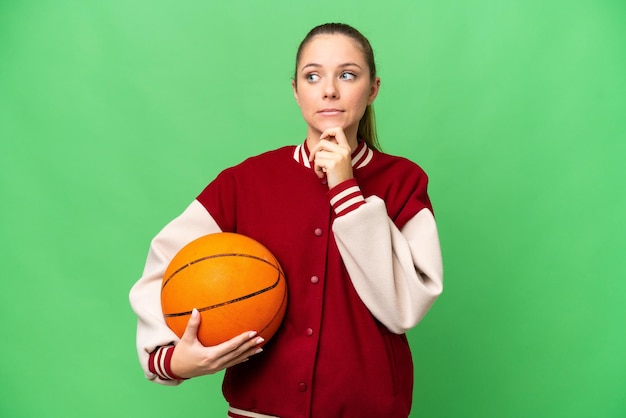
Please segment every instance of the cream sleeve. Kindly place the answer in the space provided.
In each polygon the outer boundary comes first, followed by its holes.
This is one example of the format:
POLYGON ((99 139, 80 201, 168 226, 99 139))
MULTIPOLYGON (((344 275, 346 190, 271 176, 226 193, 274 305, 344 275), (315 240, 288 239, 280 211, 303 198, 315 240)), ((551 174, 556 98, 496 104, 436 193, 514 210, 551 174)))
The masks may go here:
POLYGON ((180 380, 164 380, 150 372, 148 363, 150 354, 158 347, 177 343, 180 339, 169 329, 164 320, 160 299, 161 283, 166 269, 170 261, 179 250, 188 243, 197 238, 211 233, 222 232, 215 221, 202 205, 196 200, 187 207, 184 212, 164 227, 151 242, 144 270, 142 276, 131 289, 129 297, 132 308, 138 317, 136 341, 139 359, 147 378, 161 384, 170 385, 179 384, 180 380))
POLYGON ((343 216, 336 218, 333 224, 333 230, 338 247, 355 289, 372 314, 391 331, 398 334, 404 333, 416 325, 423 318, 443 289, 443 270, 439 239, 434 217, 430 210, 422 209, 399 230, 388 216, 384 201, 375 196, 369 196, 363 205, 343 216))

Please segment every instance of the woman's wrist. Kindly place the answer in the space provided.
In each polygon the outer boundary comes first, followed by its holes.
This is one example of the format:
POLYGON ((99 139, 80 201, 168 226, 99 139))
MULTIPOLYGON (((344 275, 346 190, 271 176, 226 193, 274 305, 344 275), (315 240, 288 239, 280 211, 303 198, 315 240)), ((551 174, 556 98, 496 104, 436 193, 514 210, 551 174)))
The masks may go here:
POLYGON ((365 199, 356 181, 354 178, 350 178, 329 189, 328 193, 331 205, 334 211, 337 216, 342 216, 355 210, 362 205, 365 204, 365 199))
POLYGON ((176 345, 159 346, 150 354, 149 361, 149 371, 157 375, 161 380, 187 380, 179 376, 174 373, 171 368, 171 361, 176 345))

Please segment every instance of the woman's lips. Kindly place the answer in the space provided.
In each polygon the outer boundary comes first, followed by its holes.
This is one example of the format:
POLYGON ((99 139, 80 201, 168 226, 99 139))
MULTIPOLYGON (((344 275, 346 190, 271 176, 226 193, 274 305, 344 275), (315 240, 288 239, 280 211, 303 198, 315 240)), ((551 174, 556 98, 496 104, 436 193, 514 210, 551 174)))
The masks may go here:
POLYGON ((336 109, 321 109, 323 110, 319 110, 318 113, 319 114, 323 116, 335 116, 343 112, 342 110, 336 109))

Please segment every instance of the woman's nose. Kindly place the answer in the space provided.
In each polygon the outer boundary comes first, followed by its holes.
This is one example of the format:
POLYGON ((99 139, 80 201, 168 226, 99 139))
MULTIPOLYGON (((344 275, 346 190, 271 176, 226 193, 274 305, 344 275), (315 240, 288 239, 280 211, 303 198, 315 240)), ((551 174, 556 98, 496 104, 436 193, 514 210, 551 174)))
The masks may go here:
POLYGON ((334 80, 330 80, 325 83, 324 90, 324 98, 329 98, 334 99, 338 98, 339 94, 337 87, 334 80))

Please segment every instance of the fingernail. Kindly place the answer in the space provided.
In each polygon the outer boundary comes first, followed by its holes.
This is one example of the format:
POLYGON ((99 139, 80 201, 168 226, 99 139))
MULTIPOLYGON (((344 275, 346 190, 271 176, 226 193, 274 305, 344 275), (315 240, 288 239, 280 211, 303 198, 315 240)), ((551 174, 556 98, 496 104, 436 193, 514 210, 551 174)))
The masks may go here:
POLYGON ((195 308, 193 308, 192 313, 192 317, 195 318, 199 315, 199 313, 197 309, 195 308))
POLYGON ((260 344, 265 341, 261 336, 260 339, 259 337, 256 341, 256 344, 260 344))
POLYGON ((264 349, 260 348, 256 350, 254 354, 258 354, 262 352, 263 350, 264 349))
POLYGON ((248 338, 250 338, 250 339, 257 335, 257 332, 255 331, 253 331, 248 334, 248 338))

